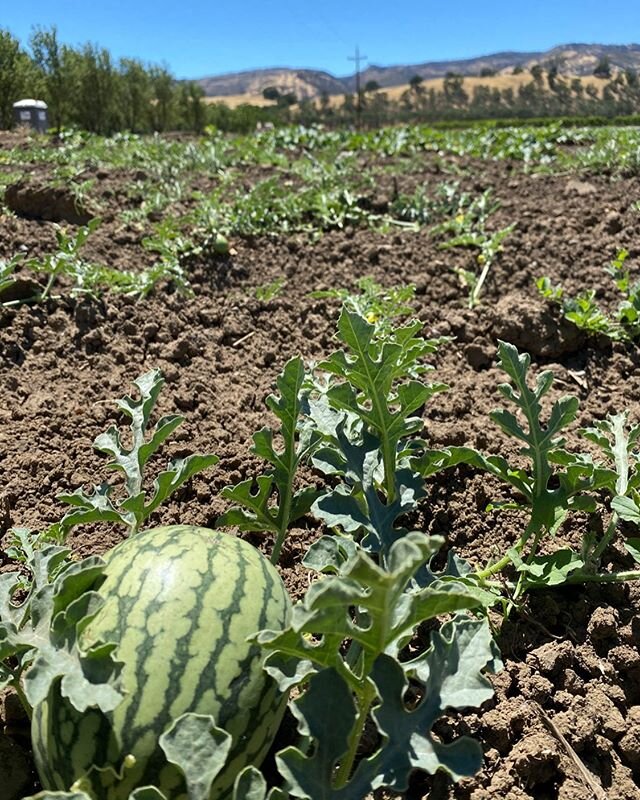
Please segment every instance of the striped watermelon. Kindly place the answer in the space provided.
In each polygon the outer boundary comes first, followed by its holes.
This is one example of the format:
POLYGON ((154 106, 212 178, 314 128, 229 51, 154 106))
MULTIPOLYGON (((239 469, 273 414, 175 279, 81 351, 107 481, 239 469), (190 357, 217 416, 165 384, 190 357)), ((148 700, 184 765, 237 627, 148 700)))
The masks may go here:
POLYGON ((218 727, 226 729, 234 739, 227 767, 214 783, 210 800, 226 797, 237 773, 247 764, 259 765, 273 741, 287 701, 261 667, 261 650, 245 638, 263 628, 282 629, 289 618, 290 600, 281 579, 271 564, 251 545, 228 534, 190 526, 173 526, 149 530, 124 541, 106 556, 106 580, 99 590, 106 603, 84 633, 82 643, 85 647, 97 640, 118 642, 115 658, 124 662, 123 683, 128 694, 114 712, 106 715, 94 708, 80 714, 62 695, 56 682, 46 701, 34 709, 32 735, 36 765, 44 788, 65 790, 92 767, 111 767, 124 776, 119 781, 112 770, 90 773, 95 800, 126 800, 134 787, 153 784, 173 800, 188 800, 181 773, 167 761, 157 739, 179 715, 189 712, 212 715, 218 727), (129 754, 135 756, 135 765, 122 769, 129 754))

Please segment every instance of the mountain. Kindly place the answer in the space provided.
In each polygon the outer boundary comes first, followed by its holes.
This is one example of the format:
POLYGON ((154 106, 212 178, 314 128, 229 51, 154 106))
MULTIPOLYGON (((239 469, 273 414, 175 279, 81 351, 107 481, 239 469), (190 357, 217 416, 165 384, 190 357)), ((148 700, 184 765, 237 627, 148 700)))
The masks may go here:
POLYGON ((206 96, 259 95, 265 88, 275 86, 281 93, 292 92, 301 99, 317 96, 325 92, 329 94, 342 94, 347 90, 344 82, 328 73, 316 70, 281 68, 272 68, 239 72, 203 78, 194 81, 203 87, 206 96))
MULTIPOLYGON (((627 69, 640 70, 640 45, 567 44, 538 52, 502 52, 468 59, 425 62, 420 64, 385 66, 370 65, 361 72, 362 85, 374 80, 383 88, 407 84, 416 74, 425 79, 442 77, 451 72, 467 76, 479 75, 483 72, 510 73, 516 66, 528 70, 535 64, 556 64, 560 73, 581 76, 591 75, 601 58, 608 57, 613 71, 627 69)), ((300 99, 315 97, 325 93, 332 95, 355 91, 355 76, 336 77, 325 71, 306 69, 294 69, 285 67, 245 71, 201 78, 194 81, 202 86, 207 97, 220 97, 244 95, 259 96, 265 88, 275 86, 281 93, 292 92, 300 99)))

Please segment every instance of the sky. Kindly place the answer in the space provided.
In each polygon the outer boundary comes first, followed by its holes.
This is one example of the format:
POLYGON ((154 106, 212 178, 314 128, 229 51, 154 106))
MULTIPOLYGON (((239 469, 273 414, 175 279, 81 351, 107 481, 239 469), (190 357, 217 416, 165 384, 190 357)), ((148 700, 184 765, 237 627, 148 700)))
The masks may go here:
POLYGON ((57 27, 60 41, 76 46, 91 41, 109 49, 114 57, 135 57, 151 63, 165 63, 177 78, 196 78, 243 70, 275 66, 321 69, 340 77, 354 71, 350 60, 357 44, 370 65, 410 64, 477 56, 505 50, 536 51, 571 42, 613 44, 640 42, 640 0, 533 0, 517 2, 510 0, 428 0, 399 2, 372 0, 306 0, 185 0, 181 2, 162 0, 0 0, 0 25, 26 44, 34 26, 57 27))

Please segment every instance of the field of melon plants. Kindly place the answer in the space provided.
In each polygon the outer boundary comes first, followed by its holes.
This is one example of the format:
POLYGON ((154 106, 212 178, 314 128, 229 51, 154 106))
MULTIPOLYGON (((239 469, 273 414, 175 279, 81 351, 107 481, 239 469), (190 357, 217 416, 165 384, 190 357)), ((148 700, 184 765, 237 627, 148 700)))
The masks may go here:
POLYGON ((640 799, 640 131, 634 128, 567 128, 552 126, 444 131, 406 126, 360 134, 288 127, 234 139, 223 135, 103 138, 72 132, 49 138, 8 131, 0 134, 0 790, 3 800, 388 800, 604 800, 640 799))

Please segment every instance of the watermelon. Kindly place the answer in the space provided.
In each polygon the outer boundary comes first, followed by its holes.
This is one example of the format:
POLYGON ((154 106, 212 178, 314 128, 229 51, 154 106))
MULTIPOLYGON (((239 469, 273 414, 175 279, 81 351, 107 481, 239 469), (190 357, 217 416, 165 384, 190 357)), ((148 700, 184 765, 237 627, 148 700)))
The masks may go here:
POLYGON ((46 699, 33 710, 32 737, 35 761, 44 789, 65 790, 87 773, 96 800, 125 800, 136 786, 155 785, 171 800, 188 800, 182 773, 166 760, 157 740, 178 716, 188 712, 213 715, 216 725, 229 732, 234 740, 226 768, 213 783, 210 800, 227 797, 238 772, 248 764, 259 765, 270 746, 281 721, 287 699, 263 670, 261 648, 245 639, 263 628, 282 629, 288 621, 291 603, 279 574, 261 553, 245 541, 225 533, 191 526, 173 526, 148 530, 122 542, 106 556, 106 579, 99 590, 106 602, 82 634, 81 646, 88 647, 97 641, 116 642, 115 658, 123 663, 124 700, 108 715, 94 708, 79 713, 61 693, 57 681, 46 699))

